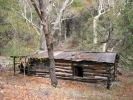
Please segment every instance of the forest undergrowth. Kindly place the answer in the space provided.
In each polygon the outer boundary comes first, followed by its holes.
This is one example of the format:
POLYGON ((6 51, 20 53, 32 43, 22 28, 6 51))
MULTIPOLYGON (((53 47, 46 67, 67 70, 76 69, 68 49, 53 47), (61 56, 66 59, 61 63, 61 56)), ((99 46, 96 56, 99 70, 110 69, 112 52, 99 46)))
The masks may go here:
POLYGON ((5 72, 0 72, 0 100, 133 100, 133 75, 123 76, 118 76, 116 81, 112 84, 112 86, 110 90, 105 89, 106 85, 104 84, 93 84, 70 81, 64 80, 59 80, 58 78, 58 87, 56 88, 52 87, 50 83, 51 83, 49 78, 45 78, 30 76, 25 76, 21 74, 16 74, 14 77, 13 71, 3 71, 5 72))

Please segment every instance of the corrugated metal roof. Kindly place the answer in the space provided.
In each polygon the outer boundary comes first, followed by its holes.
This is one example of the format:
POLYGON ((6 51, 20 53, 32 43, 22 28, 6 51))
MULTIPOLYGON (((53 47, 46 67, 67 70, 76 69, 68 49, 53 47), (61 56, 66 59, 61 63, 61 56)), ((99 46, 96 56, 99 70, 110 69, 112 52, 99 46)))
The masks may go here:
MULTIPOLYGON (((84 52, 76 51, 78 52, 63 51, 55 51, 54 54, 54 58, 57 59, 67 60, 78 61, 90 61, 100 63, 115 63, 115 58, 116 60, 117 53, 107 52, 84 52)), ((35 54, 30 55, 30 57, 37 58, 48 58, 48 54, 47 51, 43 51, 45 52, 42 52, 35 54)))
POLYGON ((97 62, 101 63, 99 62, 106 63, 115 63, 115 58, 116 60, 117 53, 112 53, 104 52, 100 52, 96 53, 98 52, 91 53, 87 52, 83 52, 79 54, 76 54, 72 59, 72 60, 77 61, 90 61, 97 62))

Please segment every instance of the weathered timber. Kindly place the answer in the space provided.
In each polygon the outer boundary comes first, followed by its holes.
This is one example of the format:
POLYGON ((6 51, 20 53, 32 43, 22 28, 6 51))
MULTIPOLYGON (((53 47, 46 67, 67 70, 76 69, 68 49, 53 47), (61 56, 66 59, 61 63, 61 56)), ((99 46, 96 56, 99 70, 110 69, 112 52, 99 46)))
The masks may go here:
POLYGON ((71 63, 62 63, 56 62, 55 65, 58 66, 65 66, 63 67, 67 66, 65 67, 70 66, 71 66, 71 63))
POLYGON ((84 75, 86 73, 90 73, 101 74, 110 74, 110 72, 84 72, 84 75))
POLYGON ((36 75, 36 72, 34 71, 29 71, 27 75, 29 76, 36 75))
POLYGON ((88 77, 91 76, 98 76, 107 77, 109 75, 107 74, 102 74, 90 73, 84 73, 84 76, 88 77))
POLYGON ((65 70, 72 70, 71 67, 56 67, 56 69, 65 70))
POLYGON ((58 63, 71 63, 71 60, 60 60, 62 59, 58 60, 60 59, 55 59, 55 62, 58 63))
POLYGON ((70 73, 66 73, 56 72, 57 75, 68 75, 72 76, 72 74, 70 73))
POLYGON ((61 70, 57 69, 59 70, 56 69, 56 72, 68 73, 72 73, 72 71, 70 70, 61 70))
POLYGON ((104 79, 91 79, 87 78, 89 79, 80 78, 68 77, 63 77, 57 76, 58 80, 59 79, 69 80, 82 82, 89 83, 97 83, 106 82, 108 80, 104 79))
POLYGON ((97 70, 91 69, 84 69, 84 72, 106 72, 106 70, 98 69, 97 70))
POLYGON ((64 74, 56 74, 58 78, 59 77, 63 77, 61 78, 66 77, 70 77, 68 78, 72 77, 72 75, 64 74))
POLYGON ((38 73, 49 73, 49 71, 35 71, 38 73))
POLYGON ((65 70, 71 70, 71 67, 64 67, 66 68, 62 67, 56 67, 56 69, 65 70))
POLYGON ((110 68, 111 67, 107 66, 107 72, 109 73, 107 79, 107 89, 110 89, 111 83, 111 79, 110 68))
POLYGON ((104 67, 98 67, 100 68, 96 67, 88 66, 90 67, 84 67, 85 70, 89 69, 88 70, 90 69, 95 70, 106 70, 106 68, 104 67))
POLYGON ((14 77, 15 75, 15 57, 13 57, 13 61, 14 71, 14 77))
POLYGON ((64 65, 60 66, 62 65, 58 66, 57 65, 54 67, 66 68, 71 68, 71 66, 67 65, 69 66, 62 66, 64 65))

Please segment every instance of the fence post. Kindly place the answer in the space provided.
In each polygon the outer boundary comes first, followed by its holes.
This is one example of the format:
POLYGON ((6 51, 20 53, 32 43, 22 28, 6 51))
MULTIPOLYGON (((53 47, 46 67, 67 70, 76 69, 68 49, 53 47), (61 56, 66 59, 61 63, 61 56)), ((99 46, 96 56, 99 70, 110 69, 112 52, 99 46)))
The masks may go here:
POLYGON ((14 77, 15 75, 15 69, 16 71, 15 66, 15 57, 13 57, 13 61, 14 71, 14 77))

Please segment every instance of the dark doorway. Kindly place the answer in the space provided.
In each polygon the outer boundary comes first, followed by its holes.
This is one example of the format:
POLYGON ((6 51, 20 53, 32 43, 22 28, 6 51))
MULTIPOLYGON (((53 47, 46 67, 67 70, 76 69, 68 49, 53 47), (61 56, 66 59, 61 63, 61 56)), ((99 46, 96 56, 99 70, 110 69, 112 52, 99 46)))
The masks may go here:
POLYGON ((83 67, 75 66, 74 69, 74 76, 83 77, 83 67))

